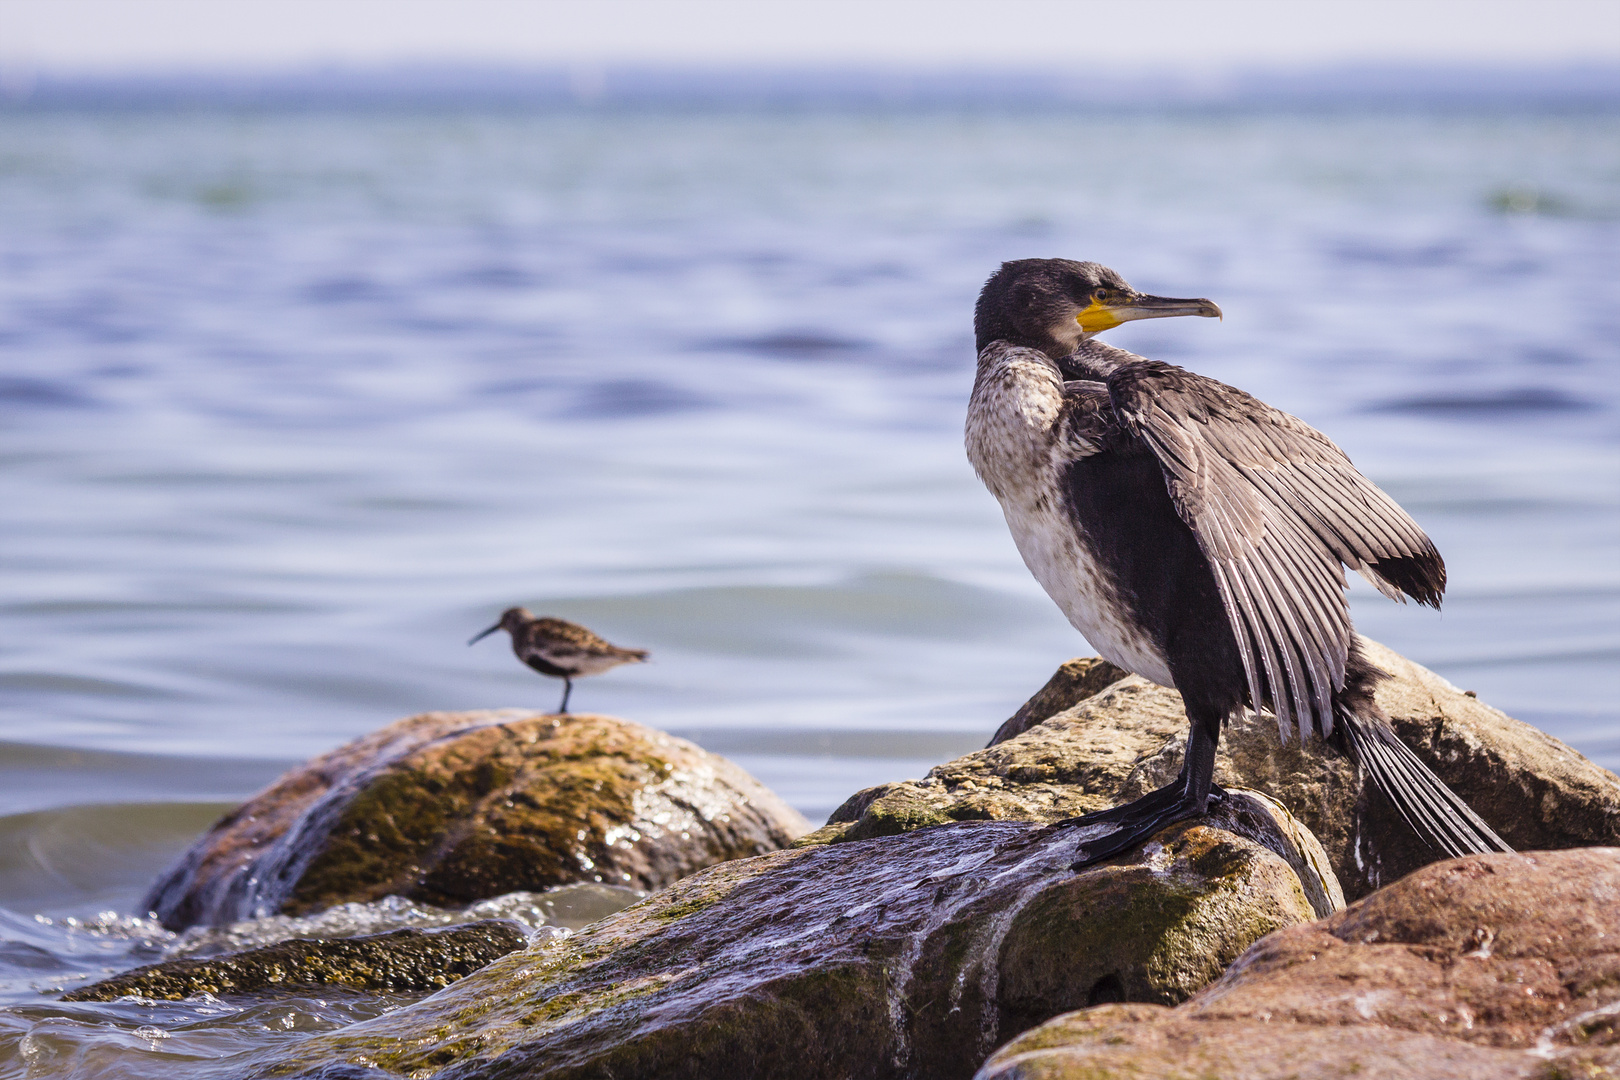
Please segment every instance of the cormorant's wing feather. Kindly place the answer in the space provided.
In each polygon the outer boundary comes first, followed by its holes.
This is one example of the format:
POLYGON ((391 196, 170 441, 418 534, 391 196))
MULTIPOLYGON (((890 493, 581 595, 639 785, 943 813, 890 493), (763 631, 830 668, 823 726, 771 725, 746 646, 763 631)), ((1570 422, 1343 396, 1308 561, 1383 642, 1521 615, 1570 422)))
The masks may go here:
POLYGON ((1354 568, 1392 599, 1406 593, 1422 603, 1438 606, 1445 582, 1444 564, 1430 540, 1398 505, 1357 471, 1340 448, 1306 424, 1235 389, 1168 364, 1132 358, 1107 374, 1107 385, 1116 416, 1157 455, 1176 510, 1193 530, 1212 568, 1245 665, 1253 704, 1272 706, 1285 739, 1296 726, 1303 738, 1310 723, 1325 735, 1333 729, 1332 693, 1343 687, 1351 631, 1341 563, 1354 568))

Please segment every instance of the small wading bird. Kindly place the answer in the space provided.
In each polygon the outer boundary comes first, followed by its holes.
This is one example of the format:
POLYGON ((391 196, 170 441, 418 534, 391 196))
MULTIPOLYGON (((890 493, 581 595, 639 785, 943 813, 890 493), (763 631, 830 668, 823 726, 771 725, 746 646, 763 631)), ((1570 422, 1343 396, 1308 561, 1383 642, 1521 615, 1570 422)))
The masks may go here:
POLYGON ((514 654, 531 668, 545 675, 564 679, 565 690, 558 712, 567 714, 573 679, 598 674, 623 664, 645 662, 649 655, 646 650, 625 649, 613 645, 583 626, 556 617, 537 617, 525 608, 515 607, 504 611, 499 621, 469 640, 469 646, 498 630, 506 630, 510 635, 514 654))
POLYGON ((1190 723, 1185 762, 1177 780, 1128 804, 1060 823, 1087 828, 1076 868, 1120 853, 1174 822, 1203 814, 1223 793, 1212 779, 1223 721, 1244 707, 1273 712, 1284 740, 1316 734, 1344 746, 1421 837, 1447 855, 1511 849, 1398 739, 1372 693, 1383 674, 1362 656, 1349 619, 1343 565, 1351 566, 1389 598, 1439 607, 1445 583, 1444 562, 1427 536, 1397 504, 1356 470, 1338 446, 1307 424, 1225 384, 1094 341, 1093 335, 1134 319, 1222 314, 1208 299, 1172 299, 1136 293, 1116 272, 1095 263, 1053 259, 1006 262, 985 284, 975 308, 977 371, 966 422, 966 449, 976 472, 1000 503, 1027 567, 1074 625, 1108 661, 1181 693, 1190 723))

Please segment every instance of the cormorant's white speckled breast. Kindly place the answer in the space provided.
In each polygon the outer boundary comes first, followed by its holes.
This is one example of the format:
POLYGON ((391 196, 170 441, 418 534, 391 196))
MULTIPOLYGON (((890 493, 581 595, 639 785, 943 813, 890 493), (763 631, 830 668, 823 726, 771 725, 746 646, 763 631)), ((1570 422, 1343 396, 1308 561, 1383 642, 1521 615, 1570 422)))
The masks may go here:
POLYGON ((1058 426, 1063 396, 1062 377, 1054 363, 1040 352, 994 341, 980 355, 966 422, 966 450, 978 476, 998 499, 1016 545, 1030 571, 1071 622, 1106 660, 1164 686, 1174 687, 1165 658, 1137 624, 1119 597, 1110 575, 1085 540, 1083 524, 1073 519, 1062 495, 1062 479, 1070 463, 1096 450, 1088 444, 1067 444, 1058 426))

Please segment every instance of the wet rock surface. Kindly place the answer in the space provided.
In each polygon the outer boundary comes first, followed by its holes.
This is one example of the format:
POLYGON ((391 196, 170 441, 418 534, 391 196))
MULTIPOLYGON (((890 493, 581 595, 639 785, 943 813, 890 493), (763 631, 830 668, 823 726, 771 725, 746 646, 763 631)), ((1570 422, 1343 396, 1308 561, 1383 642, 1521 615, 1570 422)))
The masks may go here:
MULTIPOLYGON (((711 867, 570 938, 508 956, 433 997, 345 1032, 314 1038, 273 1067, 277 1075, 339 1076, 362 1064, 395 1075, 490 1078, 618 1076, 701 1077, 967 1077, 1000 1041, 1063 1010, 1110 1000, 1182 1002, 1263 934, 1311 920, 1315 913, 1288 861, 1261 844, 1206 822, 1168 828, 1131 857, 1073 874, 1074 832, 992 822, 956 823, 863 842, 816 844, 711 867)), ((1260 831, 1265 805, 1235 798, 1226 825, 1260 831)))
POLYGON ((440 930, 402 929, 383 934, 335 940, 296 939, 215 958, 174 960, 138 968, 67 993, 61 999, 69 1002, 110 1001, 128 995, 161 1000, 179 1000, 201 993, 221 995, 321 987, 341 987, 359 991, 422 992, 437 990, 528 944, 529 935, 520 924, 504 920, 488 920, 440 930))
POLYGON ((1132 1077, 1280 1080, 1284 1077, 1399 1077, 1414 1080, 1556 1080, 1620 1076, 1620 848, 1474 856, 1431 865, 1325 920, 1280 931, 1255 945, 1220 980, 1177 1008, 1119 1004, 1066 1015, 1025 1033, 995 1053, 979 1074, 980 1080, 1103 1080, 1132 1077))
MULTIPOLYGON (((861 839, 952 820, 1054 821, 1124 802, 1173 779, 1181 765, 1187 723, 1179 694, 1132 675, 1062 711, 1035 721, 1018 736, 934 768, 925 778, 866 789, 841 806, 813 840, 861 839)), ((1550 736, 1503 714, 1387 648, 1363 638, 1368 657, 1393 677, 1380 685, 1377 699, 1412 749, 1511 844, 1523 851, 1620 844, 1620 779, 1550 736)), ((1319 839, 1348 898, 1356 899, 1438 857, 1409 828, 1394 807, 1361 779, 1348 756, 1322 741, 1281 743, 1274 721, 1268 717, 1233 720, 1220 745, 1216 778, 1223 785, 1258 789, 1283 804, 1319 839)), ((1082 685, 1083 676, 1102 668, 1087 667, 1076 677, 1055 676, 1048 687, 1082 685)), ((1039 694, 1020 713, 1032 720, 1041 712, 1039 694)))
POLYGON ((779 849, 809 828, 803 817, 738 767, 683 740, 621 719, 586 714, 546 715, 519 709, 412 716, 339 748, 291 772, 215 825, 153 888, 145 903, 170 929, 223 924, 275 914, 300 915, 340 903, 374 901, 393 894, 449 908, 510 892, 588 880, 650 891, 711 864, 779 849))

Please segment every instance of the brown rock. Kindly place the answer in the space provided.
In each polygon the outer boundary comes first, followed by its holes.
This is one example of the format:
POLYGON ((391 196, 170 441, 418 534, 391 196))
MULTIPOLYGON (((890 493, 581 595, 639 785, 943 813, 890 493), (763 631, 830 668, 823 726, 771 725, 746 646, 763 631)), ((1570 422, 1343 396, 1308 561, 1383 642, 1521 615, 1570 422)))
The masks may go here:
POLYGON ((336 904, 397 895, 452 908, 499 894, 587 880, 652 890, 710 864, 778 849, 808 828, 802 817, 734 764, 678 738, 616 718, 584 714, 544 715, 518 710, 422 714, 398 722, 297 768, 215 825, 153 888, 145 904, 172 929, 278 914, 298 915, 336 904))
MULTIPOLYGON (((1132 675, 1004 742, 936 767, 924 778, 860 791, 834 813, 828 826, 806 839, 825 840, 878 835, 942 821, 975 819, 1055 821, 1126 801, 1171 780, 1180 769, 1187 723, 1179 694, 1132 675)), ((1393 676, 1379 686, 1378 701, 1413 750, 1511 844, 1520 849, 1554 849, 1620 842, 1620 780, 1555 739, 1463 693, 1433 673, 1364 637, 1367 656, 1393 676)), ((1282 743, 1270 717, 1233 719, 1221 742, 1215 779, 1225 786, 1259 789, 1284 805, 1321 841, 1347 897, 1354 899, 1437 858, 1379 793, 1365 786, 1347 755, 1320 741, 1282 743)))
POLYGON ((362 1029, 314 1037, 273 1067, 276 1075, 335 1076, 360 1060, 394 1075, 496 1078, 538 1077, 789 1078, 967 1077, 1000 1039, 1066 1008, 1119 997, 1174 1003, 1197 991, 1261 934, 1309 920, 1313 913, 1289 864, 1264 846, 1222 829, 1188 822, 1165 830, 1131 858, 1072 874, 1073 833, 1006 823, 959 823, 862 842, 815 845, 711 867, 559 943, 505 958, 432 998, 370 1021, 362 1029))
POLYGON ((1072 659, 1061 665, 1048 682, 1000 727, 986 746, 993 746, 1021 734, 1029 728, 1097 693, 1131 674, 1098 657, 1072 659))
POLYGON ((1282 930, 1256 944, 1219 980, 1179 1007, 1111 1006, 1062 1016, 1001 1047, 979 1073, 980 1080, 1109 1080, 1116 1077, 1220 1077, 1224 1080, 1280 1080, 1284 1077, 1396 1077, 1420 1080, 1605 1077, 1620 1075, 1620 848, 1474 856, 1433 864, 1320 922, 1282 930))
POLYGON ((402 929, 382 934, 336 940, 295 939, 218 958, 174 960, 138 968, 62 995, 63 1001, 110 1001, 129 994, 163 1000, 182 1000, 198 993, 231 994, 336 986, 365 991, 424 992, 437 990, 528 944, 528 935, 515 921, 489 920, 439 930, 402 929))
POLYGON ((850 798, 832 814, 821 838, 840 834, 855 840, 952 820, 994 820, 1055 821, 1111 806, 1138 760, 1155 754, 1169 740, 1185 734, 1186 720, 1178 695, 1131 676, 1013 738, 934 767, 922 781, 903 781, 865 789, 850 798))
MULTIPOLYGON (((1540 850, 1620 844, 1620 779, 1554 738, 1467 695, 1437 675, 1381 645, 1362 638, 1367 658, 1392 676, 1380 684, 1376 696, 1400 736, 1435 773, 1518 850, 1540 850)), ((1320 742, 1281 744, 1270 718, 1233 721, 1218 758, 1217 781, 1258 788, 1287 805, 1322 841, 1351 900, 1432 862, 1438 855, 1414 834, 1391 804, 1361 780, 1348 756, 1320 742)), ((1120 793, 1130 799, 1177 775, 1184 747, 1169 743, 1139 764, 1120 793)))

